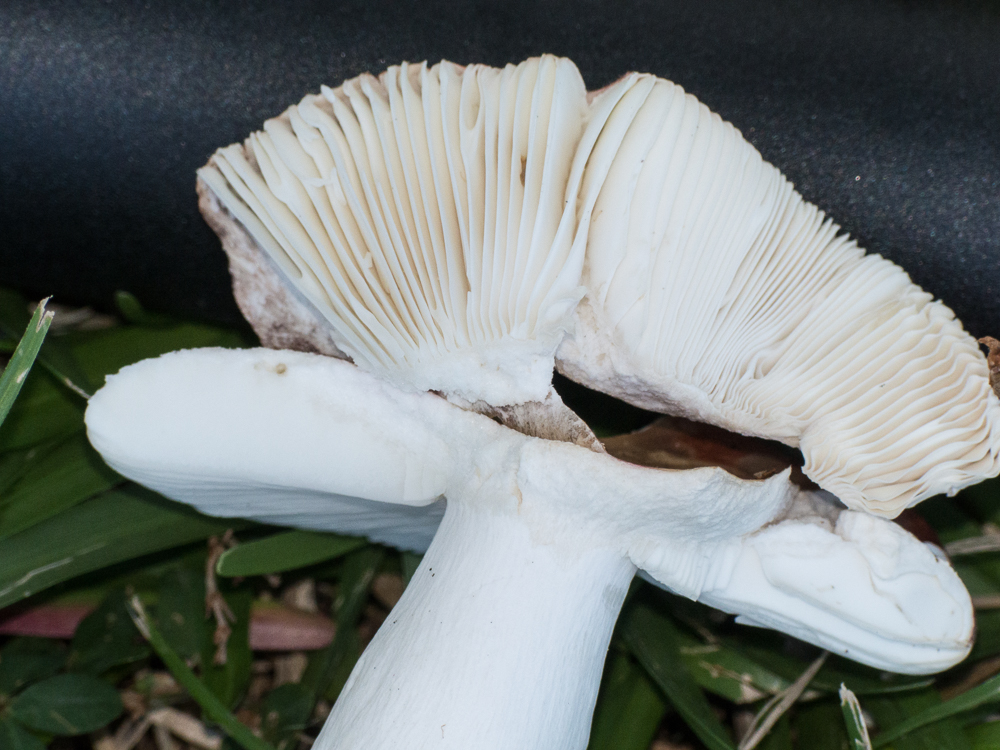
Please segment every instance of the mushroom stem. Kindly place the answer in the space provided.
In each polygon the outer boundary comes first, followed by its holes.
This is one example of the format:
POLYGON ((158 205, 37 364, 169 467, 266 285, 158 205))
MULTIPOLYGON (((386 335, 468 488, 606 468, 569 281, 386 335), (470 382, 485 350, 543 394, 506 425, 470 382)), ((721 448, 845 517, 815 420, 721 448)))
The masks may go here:
POLYGON ((582 551, 573 546, 539 540, 522 517, 449 500, 443 522, 409 587, 360 659, 315 746, 323 750, 423 748, 579 750, 587 746, 591 719, 610 637, 635 568, 621 552, 607 547, 582 551))

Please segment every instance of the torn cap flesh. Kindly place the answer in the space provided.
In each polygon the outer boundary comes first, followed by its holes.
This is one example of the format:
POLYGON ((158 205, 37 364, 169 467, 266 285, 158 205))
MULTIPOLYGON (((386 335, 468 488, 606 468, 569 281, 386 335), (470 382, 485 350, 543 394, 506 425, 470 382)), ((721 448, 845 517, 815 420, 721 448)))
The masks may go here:
POLYGON ((985 358, 950 310, 914 284, 901 269, 877 255, 867 255, 811 204, 730 125, 674 83, 633 73, 604 91, 595 101, 590 129, 601 129, 581 186, 580 222, 590 228, 582 281, 589 291, 577 309, 574 335, 566 339, 557 356, 559 370, 576 381, 648 409, 709 422, 737 432, 779 440, 803 451, 805 474, 849 506, 889 518, 929 496, 957 490, 1000 473, 1000 402, 990 388, 985 358))
MULTIPOLYGON (((124 394, 134 392, 133 411, 151 419, 132 423, 144 427, 183 412, 191 417, 173 432, 175 440, 215 413, 223 426, 249 404, 281 403, 309 393, 292 387, 286 375, 316 357, 288 352, 274 354, 215 352, 206 353, 207 360, 178 359, 193 353, 173 355, 117 376, 88 409, 88 427, 96 446, 124 473, 212 513, 245 515, 301 525, 359 532, 371 523, 374 538, 418 548, 440 515, 439 493, 449 498, 442 525, 413 584, 399 606, 400 618, 420 623, 437 606, 450 613, 455 603, 440 592, 459 590, 441 586, 447 575, 463 579, 483 561, 492 545, 500 563, 516 547, 525 553, 527 580, 541 599, 573 595, 588 614, 577 619, 601 637, 587 636, 589 658, 576 676, 562 662, 522 664, 538 675, 538 692, 554 689, 551 680, 580 693, 568 703, 578 715, 550 723, 552 735, 530 735, 535 747, 575 747, 583 744, 603 656, 627 583, 637 563, 669 587, 749 617, 754 622, 778 627, 863 660, 878 650, 879 637, 898 646, 890 658, 901 660, 895 668, 906 668, 908 655, 938 640, 954 661, 968 648, 968 615, 950 630, 916 620, 910 633, 895 625, 883 630, 849 607, 840 613, 832 598, 813 597, 800 579, 786 580, 769 574, 773 560, 794 559, 794 523, 831 535, 813 567, 836 578, 843 590, 858 585, 870 567, 881 565, 873 596, 891 601, 909 580, 946 581, 939 586, 956 602, 953 610, 968 613, 968 601, 955 593, 957 580, 947 564, 931 565, 926 557, 906 551, 921 547, 911 536, 897 538, 896 553, 873 557, 859 546, 885 536, 883 525, 855 535, 851 523, 826 529, 821 522, 785 517, 796 504, 789 499, 791 488, 782 477, 756 483, 728 478, 719 470, 668 472, 639 468, 573 445, 530 438, 416 391, 435 389, 459 400, 482 401, 497 406, 542 399, 548 394, 553 352, 574 320, 574 306, 582 293, 580 282, 588 229, 590 236, 584 282, 589 286, 588 299, 575 313, 576 335, 560 349, 561 366, 576 379, 645 405, 690 414, 747 432, 758 432, 809 448, 808 416, 794 410, 804 397, 789 388, 776 396, 792 396, 792 404, 780 407, 758 395, 763 386, 736 401, 714 400, 685 380, 658 375, 653 355, 671 342, 669 331, 686 332, 684 316, 659 318, 653 327, 640 315, 640 324, 623 325, 629 312, 657 301, 656 315, 664 311, 665 282, 684 278, 684 288, 692 287, 699 277, 716 274, 766 279, 765 290, 744 303, 739 295, 754 286, 730 284, 721 302, 699 291, 692 305, 691 320, 703 320, 695 313, 707 305, 722 304, 747 342, 750 312, 767 322, 769 313, 809 299, 794 291, 795 285, 817 273, 788 271, 786 254, 765 250, 771 240, 793 225, 801 230, 794 236, 816 235, 804 245, 820 246, 824 237, 837 252, 821 253, 822 279, 838 279, 863 261, 859 250, 846 251, 832 239, 833 230, 821 224, 795 224, 803 211, 814 218, 780 178, 753 193, 749 210, 737 197, 748 191, 738 178, 728 194, 705 208, 696 202, 714 196, 726 179, 767 172, 755 152, 702 108, 694 107, 697 127, 691 130, 691 112, 679 124, 644 110, 650 91, 637 104, 629 94, 667 84, 635 75, 596 99, 588 115, 580 76, 569 61, 547 57, 501 71, 477 66, 462 69, 445 62, 437 66, 403 66, 388 70, 379 80, 367 75, 304 100, 241 145, 221 150, 199 174, 202 205, 229 251, 244 309, 268 300, 278 302, 272 311, 251 311, 250 318, 266 341, 331 354, 347 353, 358 365, 408 393, 391 388, 335 359, 323 359, 315 379, 336 394, 340 377, 360 377, 354 418, 338 425, 345 434, 357 429, 360 439, 330 438, 345 450, 324 451, 313 429, 288 430, 290 445, 297 446, 296 436, 315 436, 309 450, 270 452, 267 447, 280 412, 271 411, 255 450, 244 450, 244 436, 253 430, 224 429, 212 443, 185 438, 201 447, 182 460, 174 453, 179 442, 141 449, 121 437, 124 394), (645 252, 653 266, 631 270, 657 282, 645 292, 625 291, 619 319, 601 319, 613 280, 628 284, 615 229, 633 218, 661 223, 674 216, 639 200, 663 198, 664 203, 695 204, 694 219, 679 224, 693 235, 719 227, 732 235, 747 222, 718 220, 712 210, 731 203, 759 223, 778 228, 743 247, 734 272, 726 243, 708 242, 713 262, 706 262, 704 245, 694 244, 699 261, 685 255, 673 273, 662 273, 658 254, 645 252), (681 185, 670 198, 663 190, 634 189, 629 170, 635 171, 634 155, 652 135, 674 131, 688 135, 680 140, 715 155, 723 170, 697 169, 707 182, 684 183, 684 165, 698 160, 687 157, 655 161, 681 185), (219 381, 215 368, 234 363, 238 368, 254 367, 253 356, 271 362, 281 395, 255 397, 256 384, 232 391, 243 396, 231 415, 218 412, 228 388, 215 387, 218 397, 200 402, 201 410, 186 412, 178 406, 192 393, 219 381), (153 388, 168 388, 172 378, 159 376, 179 362, 196 374, 177 394, 176 411, 162 410, 155 399, 141 398, 153 388), (428 454, 429 446, 440 445, 416 428, 393 447, 389 415, 396 407, 406 413, 405 424, 440 418, 438 437, 446 447, 428 454), (547 565, 561 586, 546 593, 537 573, 547 565), (415 607, 412 591, 436 592, 435 606, 415 607), (517 528, 484 532, 480 524, 486 516, 517 528), (480 530, 462 542, 452 532, 464 525, 480 530), (777 210, 765 199, 774 193, 787 194, 777 210), (388 509, 403 507, 404 520, 396 522, 388 509), (274 283, 278 268, 293 288, 274 283), (443 577, 431 582, 430 563, 436 564, 443 577), (863 634, 869 639, 852 651, 852 640, 863 634), (616 192, 630 197, 624 205, 614 203, 616 192), (409 477, 414 465, 421 465, 415 485, 409 477), (676 404, 680 396, 693 396, 687 407, 676 404), (330 472, 303 468, 314 461, 330 472), (584 553, 578 543, 587 541, 597 544, 584 553), (649 131, 632 127, 639 122, 653 123, 649 131), (431 417, 435 409, 446 409, 447 417, 431 417), (254 471, 262 472, 248 488, 247 479, 254 471), (271 473, 274 464, 295 467, 271 473), (599 269, 612 267, 608 282, 599 269), (373 406, 388 398, 394 407, 373 406), (494 436, 490 440, 472 439, 474 434, 494 436), (386 467, 386 476, 366 481, 386 467), (417 408, 405 398, 424 399, 417 408), (568 517, 551 512, 562 505, 568 517), (857 564, 838 567, 848 557, 857 564), (625 214, 612 222, 616 208, 625 214), (900 563, 894 570, 885 560, 900 563), (604 596, 595 596, 606 583, 604 596), (341 475, 342 460, 349 466, 341 475), (593 499, 582 503, 577 495, 593 499)), ((388 656, 404 654, 437 666, 435 673, 445 692, 434 698, 433 714, 447 704, 449 715, 461 717, 482 703, 478 698, 505 696, 517 702, 520 681, 485 697, 456 686, 473 665, 449 659, 450 648, 434 653, 453 633, 438 633, 430 641, 400 636, 400 628, 384 627, 353 675, 329 725, 341 732, 352 726, 370 726, 394 714, 386 707, 384 676, 388 656), (346 711, 383 711, 362 721, 346 711)), ((852 487, 861 486, 861 496, 915 499, 907 468, 882 470, 881 484, 857 480, 865 472, 849 462, 862 454, 820 463, 807 452, 807 472, 815 465, 834 467, 816 478, 832 489, 846 488, 848 502, 862 505, 852 487)), ((738 383, 780 372, 791 343, 802 346, 802 324, 829 311, 820 304, 786 320, 779 333, 765 338, 751 369, 722 365, 723 374, 739 369, 738 383)), ((850 371, 832 340, 829 349, 809 349, 812 358, 787 367, 820 381, 837 405, 855 394, 838 390, 850 371), (829 354, 830 371, 808 367, 829 354)), ((957 325, 943 307, 934 307, 924 297, 925 325, 946 353, 953 347, 957 325)), ((967 385, 969 401, 982 400, 973 355, 960 348, 957 367, 972 373, 967 385)), ((920 399, 884 429, 904 424, 913 431, 923 409, 933 418, 936 411, 920 399)), ((872 261, 887 286, 898 291, 902 271, 876 258, 872 261)), ((861 418, 849 410, 826 422, 816 417, 826 434, 851 427, 850 419, 861 418)), ((701 346, 689 336, 678 336, 675 355, 690 370, 689 350, 701 346)), ((496 612, 473 609, 472 619, 476 628, 497 628, 496 612)), ((942 454, 938 447, 925 454, 908 453, 924 472, 942 454)), ((523 651, 533 632, 499 634, 523 651)), ((691 356, 698 362, 727 356, 721 345, 691 356)), ((995 454, 988 446, 978 468, 995 473, 995 454)), ((816 300, 840 299, 814 284, 808 287, 816 300)), ((859 401, 863 415, 881 403, 871 394, 859 401)), ((915 658, 916 670, 942 668, 931 660, 915 658)), ((936 376, 933 372, 914 375, 913 388, 936 376)), ((959 487, 971 470, 966 459, 962 475, 947 487, 959 487)), ((878 314, 860 331, 879 333, 878 314)), ((438 695, 415 685, 405 695, 438 695)), ((518 716, 540 709, 508 705, 518 716)), ((514 732, 516 722, 503 722, 497 732, 514 732)), ((409 737, 411 725, 399 726, 399 738, 409 737)), ((924 351, 925 337, 917 335, 917 351, 924 351)), ((722 334, 714 329, 704 342, 717 340, 722 334)), ((993 436, 984 418, 980 433, 993 436)), ((467 728, 470 737, 483 726, 471 724, 467 728)), ((878 292, 865 287, 862 296, 872 298, 878 292)), ((623 255, 634 263, 643 252, 623 255)), ((306 418, 308 407, 290 411, 306 418)), ((353 744, 373 747, 363 736, 353 744)), ((962 411, 950 421, 963 424, 962 411)), ((531 619, 521 617, 511 628, 531 619)), ((539 727, 548 720, 539 713, 539 727)), ((995 411, 995 397, 987 408, 995 411)))

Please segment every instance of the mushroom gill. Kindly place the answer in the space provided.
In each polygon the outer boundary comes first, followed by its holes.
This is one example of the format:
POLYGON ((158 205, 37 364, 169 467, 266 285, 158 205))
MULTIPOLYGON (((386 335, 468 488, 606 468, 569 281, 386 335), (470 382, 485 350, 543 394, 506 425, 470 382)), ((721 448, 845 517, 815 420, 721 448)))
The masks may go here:
POLYGON ((571 379, 648 409, 709 422, 746 434, 772 438, 802 449, 805 475, 852 507, 889 517, 935 493, 952 492, 1000 472, 1000 402, 990 389, 986 361, 951 310, 911 282, 905 271, 877 255, 867 255, 820 210, 802 199, 793 186, 728 124, 676 84, 649 76, 631 75, 603 92, 593 105, 610 110, 585 171, 583 194, 595 202, 578 210, 591 213, 583 282, 589 292, 578 307, 576 331, 557 352, 558 368, 571 379))
POLYGON ((586 89, 576 68, 569 60, 546 56, 502 69, 448 63, 393 66, 376 78, 369 73, 305 98, 240 144, 220 149, 198 175, 307 300, 330 322, 337 346, 363 368, 379 374, 405 390, 436 390, 496 406, 544 399, 549 389, 554 353, 582 293, 579 282, 583 243, 574 246, 576 193, 583 165, 573 166, 587 111, 586 89))

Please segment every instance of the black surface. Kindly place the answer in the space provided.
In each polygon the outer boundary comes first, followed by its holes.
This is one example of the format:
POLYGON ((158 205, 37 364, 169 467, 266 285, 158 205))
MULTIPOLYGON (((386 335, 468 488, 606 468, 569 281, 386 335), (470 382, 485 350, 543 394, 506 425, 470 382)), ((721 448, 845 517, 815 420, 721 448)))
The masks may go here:
POLYGON ((855 0, 736 2, 419 3, 235 2, 6 2, 0 3, 0 283, 65 301, 107 304, 114 289, 127 288, 153 308, 218 320, 235 319, 223 254, 197 212, 193 173, 217 147, 238 140, 306 93, 367 70, 378 71, 405 58, 502 64, 547 51, 572 57, 591 89, 608 83, 630 69, 648 71, 675 80, 731 121, 813 201, 829 212, 869 250, 880 252, 904 266, 919 283, 952 306, 974 334, 1000 333, 1000 9, 994 4, 860 2, 855 0))

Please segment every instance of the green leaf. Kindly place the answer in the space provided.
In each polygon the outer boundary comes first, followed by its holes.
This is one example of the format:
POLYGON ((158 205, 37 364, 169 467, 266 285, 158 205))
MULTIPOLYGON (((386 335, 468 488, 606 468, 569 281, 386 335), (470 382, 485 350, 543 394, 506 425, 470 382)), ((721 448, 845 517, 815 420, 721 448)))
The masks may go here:
POLYGON ((110 593, 103 601, 99 607, 81 621, 73 637, 69 666, 72 671, 85 672, 100 675, 113 667, 140 661, 148 657, 150 652, 146 643, 136 631, 126 606, 128 596, 124 590, 119 589, 110 593))
POLYGON ((341 571, 339 592, 334 604, 334 612, 337 623, 336 633, 330 646, 313 653, 301 682, 314 697, 325 696, 333 701, 338 694, 361 650, 357 639, 356 626, 368 597, 370 586, 384 555, 384 550, 380 547, 369 545, 349 554, 344 561, 341 571))
POLYGON ((883 747, 891 741, 894 750, 972 750, 960 724, 951 713, 941 718, 942 703, 936 690, 926 689, 921 691, 899 695, 872 696, 865 700, 865 708, 871 713, 879 727, 890 728, 873 739, 873 748, 883 747))
POLYGON ((759 750, 793 750, 790 719, 788 714, 784 714, 756 747, 759 750))
POLYGON ((87 501, 0 542, 0 608, 76 576, 151 553, 201 540, 230 528, 242 528, 250 523, 234 519, 216 519, 201 515, 180 504, 168 501, 147 490, 131 485, 121 490, 115 490, 87 501))
POLYGON ((755 747, 766 737, 770 734, 775 726, 785 718, 788 711, 797 702, 826 660, 828 656, 828 652, 823 652, 789 687, 774 696, 760 708, 739 744, 739 750, 748 750, 755 747))
POLYGON ((724 728, 688 670, 681 655, 677 628, 666 616, 641 603, 628 608, 619 626, 621 638, 648 673, 664 692, 670 702, 703 743, 711 750, 732 750, 733 746, 724 728))
POLYGON ((46 745, 37 737, 12 720, 0 716, 0 748, 7 750, 45 750, 46 745))
POLYGON ((159 591, 159 596, 156 607, 156 622, 164 638, 176 652, 186 659, 200 656, 210 643, 212 626, 205 615, 205 580, 203 571, 196 571, 184 565, 178 565, 164 575, 159 591))
POLYGON ((217 574, 228 577, 260 575, 285 571, 308 566, 344 555, 368 543, 364 538, 325 533, 298 530, 279 533, 265 538, 241 544, 224 552, 219 558, 216 568, 217 574))
POLYGON ((744 654, 722 643, 704 644, 684 633, 679 633, 680 652, 685 664, 697 683, 704 689, 738 704, 753 702, 766 696, 775 694, 788 687, 790 682, 744 654))
POLYGON ((48 300, 42 300, 36 309, 18 345, 0 376, 0 425, 4 422, 29 373, 51 323, 53 314, 45 311, 45 305, 48 300))
POLYGON ((840 690, 841 708, 843 717, 848 736, 849 750, 873 750, 861 707, 854 693, 843 685, 840 690))
POLYGON ((84 402, 64 388, 58 386, 49 374, 36 368, 28 377, 23 389, 0 430, 0 452, 32 448, 44 442, 61 438, 83 429, 84 402))
POLYGON ((52 734, 65 736, 82 734, 101 728, 119 716, 123 710, 121 700, 114 688, 98 678, 84 674, 61 674, 30 686, 12 701, 9 707, 10 714, 20 722, 34 729, 52 734))
POLYGON ((0 503, 2 503, 8 492, 30 469, 47 456, 49 452, 59 445, 60 441, 48 441, 30 448, 17 450, 8 452, 0 455, 0 503))
POLYGON ((976 622, 976 636, 973 648, 968 658, 969 663, 974 662, 996 655, 1000 653, 1000 609, 996 610, 977 611, 975 616, 976 622))
POLYGON ((666 704, 658 689, 625 652, 615 652, 608 660, 595 711, 588 750, 648 750, 666 710, 666 704))
POLYGON ((262 733, 265 739, 280 750, 297 746, 296 736, 307 727, 312 713, 313 698, 309 691, 300 684, 285 684, 274 689, 262 701, 260 712, 262 733))
POLYGON ((401 575, 405 585, 408 585, 419 566, 422 560, 422 555, 409 551, 401 551, 400 556, 401 575))
POLYGON ((274 750, 271 745, 254 735, 252 731, 233 716, 218 699, 195 675, 180 657, 172 650, 144 611, 138 597, 133 597, 130 603, 134 623, 148 641, 177 681, 201 707, 209 719, 217 724, 233 739, 246 750, 274 750))
POLYGON ((244 345, 243 340, 237 333, 212 326, 190 323, 180 323, 162 327, 125 326, 73 334, 74 353, 92 383, 102 384, 106 375, 115 373, 128 364, 180 349, 217 346, 222 347, 237 348, 244 345))
POLYGON ((919 729, 936 723, 988 703, 1000 703, 1000 674, 944 703, 930 700, 921 711, 887 729, 875 740, 874 747, 880 747, 919 729))
POLYGON ((978 724, 965 729, 971 743, 973 750, 995 750, 1000 747, 1000 721, 996 720, 978 724))
MULTIPOLYGON (((844 683, 857 695, 894 694, 920 690, 934 683, 933 678, 890 674, 832 655, 810 684, 810 689, 838 695, 840 683, 844 683)), ((782 653, 784 636, 775 632, 756 629, 744 629, 740 636, 734 639, 726 638, 722 642, 751 660, 766 665, 769 670, 792 683, 809 665, 808 660, 795 658, 782 653)))
POLYGON ((153 313, 144 308, 136 296, 127 291, 119 290, 114 293, 115 302, 123 318, 130 323, 147 326, 162 326, 177 322, 167 316, 153 313))
POLYGON ((793 725, 799 748, 811 750, 844 750, 848 745, 848 739, 843 721, 842 712, 837 700, 823 699, 799 704, 793 718, 793 725))
MULTIPOLYGON (((203 648, 201 661, 202 667, 202 681, 228 709, 234 709, 242 698, 250 681, 251 673, 252 654, 249 645, 249 626, 252 597, 250 591, 241 589, 225 593, 225 599, 234 617, 230 624, 231 632, 227 641, 225 664, 219 665, 214 663, 216 646, 209 640, 203 648)), ((214 620, 210 619, 209 624, 214 629, 214 620)))
POLYGON ((0 695, 10 696, 27 685, 55 674, 65 665, 67 657, 67 651, 62 642, 40 638, 21 637, 11 639, 0 651, 0 695))
POLYGON ((42 458, 35 460, 22 477, 0 500, 0 540, 24 530, 124 481, 119 475, 107 466, 82 433, 78 433, 47 452, 42 458))

